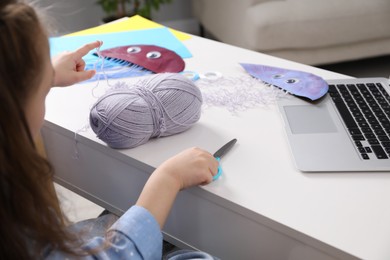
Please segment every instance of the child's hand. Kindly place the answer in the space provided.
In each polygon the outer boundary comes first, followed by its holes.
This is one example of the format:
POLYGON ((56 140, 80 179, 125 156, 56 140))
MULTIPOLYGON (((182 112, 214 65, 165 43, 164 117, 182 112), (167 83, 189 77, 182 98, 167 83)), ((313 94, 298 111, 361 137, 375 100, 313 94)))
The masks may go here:
POLYGON ((174 178, 178 183, 180 190, 190 187, 198 185, 204 185, 212 182, 213 176, 217 173, 218 169, 218 162, 210 153, 198 148, 190 148, 180 153, 164 162, 157 170, 156 172, 162 171, 168 178, 174 178))
POLYGON ((52 63, 55 71, 55 75, 54 86, 66 86, 74 84, 82 81, 87 80, 94 76, 96 72, 95 70, 85 70, 85 63, 82 58, 90 51, 102 45, 102 41, 98 41, 91 43, 87 44, 77 50, 72 52, 68 52, 61 54, 53 59, 52 63))
POLYGON ((183 189, 193 186, 207 184, 211 182, 214 175, 217 174, 218 168, 218 161, 209 153, 198 148, 191 148, 180 153, 164 162, 162 165, 155 170, 148 180, 136 204, 145 208, 155 217, 161 228, 162 228, 164 224, 178 192, 183 189))

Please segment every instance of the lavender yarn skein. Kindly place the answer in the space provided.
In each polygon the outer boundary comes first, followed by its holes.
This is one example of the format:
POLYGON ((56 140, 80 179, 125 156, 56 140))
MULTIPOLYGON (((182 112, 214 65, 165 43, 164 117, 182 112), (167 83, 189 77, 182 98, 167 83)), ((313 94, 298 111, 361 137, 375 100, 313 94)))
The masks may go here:
POLYGON ((173 135, 184 131, 188 129, 200 119, 202 100, 202 96, 198 87, 190 80, 181 74, 167 73, 163 73, 146 77, 134 84, 122 89, 117 89, 105 94, 95 103, 90 112, 90 123, 92 130, 96 133, 98 138, 105 142, 112 148, 132 148, 146 143, 149 139, 173 135))

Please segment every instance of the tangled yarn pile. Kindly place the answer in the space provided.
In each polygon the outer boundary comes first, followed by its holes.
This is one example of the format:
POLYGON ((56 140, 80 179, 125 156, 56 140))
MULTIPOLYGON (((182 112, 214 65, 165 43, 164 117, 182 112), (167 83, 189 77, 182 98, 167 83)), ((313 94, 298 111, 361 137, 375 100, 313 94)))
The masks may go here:
POLYGON ((193 82, 182 75, 173 73, 163 73, 146 77, 139 81, 131 85, 122 83, 116 86, 112 90, 101 97, 93 106, 90 112, 90 126, 100 139, 107 143, 111 148, 132 148, 146 143, 149 139, 154 138, 173 135, 184 131, 188 129, 200 119, 202 100, 202 94, 198 88, 193 82))

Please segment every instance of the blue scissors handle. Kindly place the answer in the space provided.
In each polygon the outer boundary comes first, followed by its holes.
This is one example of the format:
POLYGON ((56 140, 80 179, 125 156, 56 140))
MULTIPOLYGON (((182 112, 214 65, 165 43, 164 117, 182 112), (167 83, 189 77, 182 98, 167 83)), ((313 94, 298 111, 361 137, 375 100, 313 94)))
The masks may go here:
MULTIPOLYGON (((217 174, 213 176, 213 181, 217 180, 222 174, 222 169, 220 165, 219 163, 218 170, 217 174)), ((216 159, 220 164, 220 157, 216 157, 216 159)))

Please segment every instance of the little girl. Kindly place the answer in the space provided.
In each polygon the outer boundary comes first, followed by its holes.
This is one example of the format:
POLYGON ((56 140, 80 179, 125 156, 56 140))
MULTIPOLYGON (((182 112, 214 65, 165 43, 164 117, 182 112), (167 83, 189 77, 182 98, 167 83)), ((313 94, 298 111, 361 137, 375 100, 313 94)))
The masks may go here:
MULTIPOLYGON (((84 71, 85 64, 82 57, 95 48, 100 46, 100 42, 90 43, 73 52, 66 53, 51 62, 47 35, 33 8, 21 1, 15 0, 1 0, 0 5, 0 179, 0 259, 54 259, 70 258, 93 259, 162 259, 162 237, 161 230, 174 201, 179 191, 192 186, 209 184, 217 171, 218 163, 210 153, 197 148, 188 149, 166 161, 152 173, 136 203, 108 229, 105 235, 93 237, 87 241, 82 239, 80 234, 67 228, 68 223, 60 208, 58 199, 54 191, 52 180, 53 172, 49 162, 38 153, 34 141, 38 135, 44 119, 45 109, 45 99, 52 86, 66 86, 91 78, 96 71, 84 71)), ((181 257, 179 252, 171 259, 189 259, 181 257)), ((182 256, 194 254, 183 252, 182 256)))

